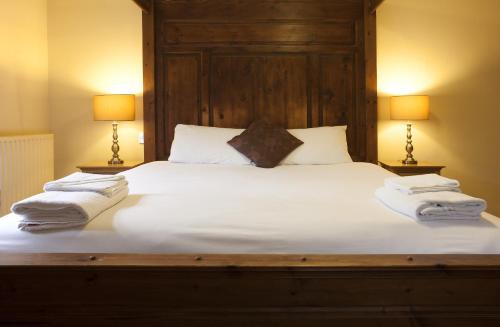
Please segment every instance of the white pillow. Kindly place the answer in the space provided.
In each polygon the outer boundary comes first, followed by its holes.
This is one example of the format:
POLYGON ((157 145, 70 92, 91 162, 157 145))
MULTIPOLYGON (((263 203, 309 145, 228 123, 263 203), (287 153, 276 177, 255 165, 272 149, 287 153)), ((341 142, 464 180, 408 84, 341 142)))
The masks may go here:
POLYGON ((171 148, 170 156, 168 160, 175 163, 220 164, 249 165, 250 160, 233 148, 227 142, 244 131, 243 129, 220 128, 178 124, 175 129, 174 139, 171 148))
POLYGON ((321 165, 353 162, 348 152, 348 147, 346 139, 346 126, 336 126, 334 127, 323 127, 303 129, 292 129, 288 130, 292 135, 304 142, 304 144, 300 146, 287 156, 280 164, 283 165, 321 165))

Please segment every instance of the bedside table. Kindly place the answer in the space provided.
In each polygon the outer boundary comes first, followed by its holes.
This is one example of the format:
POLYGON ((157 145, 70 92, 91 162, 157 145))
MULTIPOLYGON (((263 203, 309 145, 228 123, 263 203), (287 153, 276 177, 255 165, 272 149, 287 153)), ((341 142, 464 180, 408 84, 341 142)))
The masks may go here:
POLYGON ((143 161, 125 161, 124 164, 114 165, 107 164, 106 162, 102 163, 94 163, 82 165, 76 167, 85 173, 104 174, 116 174, 133 168, 143 164, 143 161))
POLYGON ((401 176, 419 175, 424 174, 429 174, 434 173, 440 175, 441 171, 446 166, 432 164, 425 162, 420 162, 415 165, 404 164, 400 161, 379 161, 380 166, 387 170, 388 170, 401 176))

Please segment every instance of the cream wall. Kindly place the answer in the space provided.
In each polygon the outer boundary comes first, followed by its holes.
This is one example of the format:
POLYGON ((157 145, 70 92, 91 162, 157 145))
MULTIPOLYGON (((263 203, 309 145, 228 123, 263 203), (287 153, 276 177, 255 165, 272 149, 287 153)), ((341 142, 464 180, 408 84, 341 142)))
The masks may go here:
POLYGON ((23 134, 45 132, 49 131, 48 88, 47 27, 47 0, 0 0, 0 111, 0 135, 23 134))
POLYGON ((500 30, 500 0, 386 0, 378 12, 378 70, 380 102, 379 107, 379 159, 400 159, 404 157, 405 127, 404 122, 389 121, 389 110, 388 95, 427 94, 431 97, 431 117, 429 121, 414 122, 414 133, 415 157, 420 160, 442 163, 447 166, 443 175, 460 179, 465 192, 487 199, 490 212, 500 216, 500 38, 497 34, 500 30))
MULTIPOLYGON (((110 122, 93 122, 92 109, 92 98, 94 94, 125 93, 142 94, 142 21, 141 10, 130 0, 48 0, 49 87, 49 102, 51 113, 51 127, 56 136, 55 151, 56 177, 60 177, 76 170, 74 166, 87 162, 106 162, 111 156, 112 128, 110 122)), ((143 146, 138 144, 138 135, 142 130, 142 97, 137 97, 137 113, 135 122, 124 122, 119 124, 120 156, 125 160, 137 160, 143 158, 143 146)))

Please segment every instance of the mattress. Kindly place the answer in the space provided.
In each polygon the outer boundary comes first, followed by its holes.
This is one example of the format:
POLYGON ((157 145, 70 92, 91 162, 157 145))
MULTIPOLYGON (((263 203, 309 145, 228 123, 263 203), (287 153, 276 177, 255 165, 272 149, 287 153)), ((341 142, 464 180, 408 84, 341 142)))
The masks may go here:
POLYGON ((0 252, 7 252, 182 253, 260 253, 375 254, 500 254, 500 219, 487 213, 478 221, 453 221, 420 222, 392 211, 379 202, 374 196, 374 192, 391 173, 373 164, 357 163, 317 166, 279 166, 273 169, 262 169, 251 166, 196 165, 153 162, 122 173, 129 180, 130 194, 124 201, 104 212, 83 228, 59 231, 32 233, 20 231, 16 228, 20 218, 12 213, 0 219, 0 252))

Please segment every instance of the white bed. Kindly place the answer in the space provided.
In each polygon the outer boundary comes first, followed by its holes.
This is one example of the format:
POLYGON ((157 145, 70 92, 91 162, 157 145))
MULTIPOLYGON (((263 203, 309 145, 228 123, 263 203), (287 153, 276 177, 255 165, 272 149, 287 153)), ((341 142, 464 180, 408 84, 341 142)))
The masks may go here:
POLYGON ((61 231, 37 233, 22 232, 17 229, 18 216, 11 214, 0 219, 0 252, 171 253, 303 253, 334 254, 414 254, 500 254, 500 219, 485 213, 482 220, 454 222, 446 221, 422 223, 389 210, 374 197, 374 190, 384 184, 383 180, 392 174, 373 164, 360 163, 314 166, 279 166, 273 169, 262 169, 247 165, 199 165, 153 162, 123 173, 128 178, 131 192, 127 199, 100 215, 84 228, 61 231))

